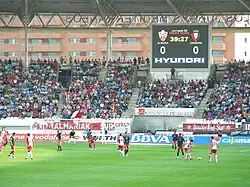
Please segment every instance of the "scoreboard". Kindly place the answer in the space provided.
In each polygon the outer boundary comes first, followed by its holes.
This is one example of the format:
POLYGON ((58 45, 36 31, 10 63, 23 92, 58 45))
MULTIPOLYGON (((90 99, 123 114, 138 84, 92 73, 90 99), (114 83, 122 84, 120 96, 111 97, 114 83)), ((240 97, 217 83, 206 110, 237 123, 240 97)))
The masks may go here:
POLYGON ((208 68, 210 52, 210 44, 209 46, 210 39, 210 29, 209 24, 179 24, 173 25, 152 25, 151 46, 152 63, 151 68, 208 68))

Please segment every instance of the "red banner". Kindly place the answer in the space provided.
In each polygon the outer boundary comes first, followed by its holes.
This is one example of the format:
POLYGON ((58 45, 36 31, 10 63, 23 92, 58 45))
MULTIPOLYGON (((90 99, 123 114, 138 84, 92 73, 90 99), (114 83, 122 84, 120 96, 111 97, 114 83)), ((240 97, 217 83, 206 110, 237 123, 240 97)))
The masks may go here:
POLYGON ((192 132, 204 132, 208 133, 213 132, 217 132, 221 131, 222 133, 235 132, 236 130, 236 124, 209 124, 187 123, 183 123, 183 131, 192 132))
MULTIPOLYGON (((79 130, 81 131, 90 129, 93 130, 98 131, 102 130, 102 122, 100 121, 79 120, 63 120, 55 122, 56 121, 48 120, 44 120, 43 122, 39 123, 37 122, 32 125, 32 130, 77 130, 75 131, 79 130)), ((128 127, 130 126, 130 123, 125 121, 125 122, 106 121, 106 122, 103 123, 103 127, 108 130, 112 130, 123 131, 128 127)))
POLYGON ((243 131, 250 131, 250 124, 245 124, 243 129, 245 130, 243 131))
POLYGON ((96 130, 101 130, 101 122, 80 122, 82 121, 74 122, 73 120, 69 120, 67 121, 54 122, 52 121, 45 121, 45 123, 35 123, 32 127, 33 130, 89 130, 87 129, 96 130))

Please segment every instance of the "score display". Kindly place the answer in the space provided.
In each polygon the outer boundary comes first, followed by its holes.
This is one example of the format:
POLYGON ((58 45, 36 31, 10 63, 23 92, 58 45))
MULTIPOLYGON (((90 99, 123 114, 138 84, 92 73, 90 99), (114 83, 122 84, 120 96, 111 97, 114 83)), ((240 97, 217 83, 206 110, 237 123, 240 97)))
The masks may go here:
POLYGON ((209 51, 210 33, 209 31, 210 29, 208 24, 196 24, 198 25, 190 24, 191 25, 185 24, 183 25, 177 24, 175 25, 153 25, 152 28, 152 63, 151 68, 208 68, 209 56, 210 52, 209 51))

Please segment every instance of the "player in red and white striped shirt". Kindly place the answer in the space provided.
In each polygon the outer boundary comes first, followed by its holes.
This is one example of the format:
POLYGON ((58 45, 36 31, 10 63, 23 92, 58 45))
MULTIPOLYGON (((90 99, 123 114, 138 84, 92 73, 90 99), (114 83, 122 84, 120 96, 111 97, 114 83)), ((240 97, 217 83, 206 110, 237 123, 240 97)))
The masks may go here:
POLYGON ((32 136, 31 137, 30 133, 28 133, 26 138, 27 148, 27 153, 28 151, 27 156, 25 159, 28 159, 30 157, 32 161, 33 159, 33 157, 32 150, 34 146, 34 140, 32 136))
POLYGON ((190 160, 192 157, 191 158, 191 153, 190 153, 193 148, 193 140, 190 140, 186 142, 184 146, 184 150, 186 155, 186 160, 190 160))
POLYGON ((121 156, 124 156, 125 155, 124 148, 124 138, 121 133, 118 137, 118 150, 121 154, 121 156))
POLYGON ((2 129, 0 136, 0 152, 1 154, 4 148, 5 146, 6 148, 6 146, 8 143, 9 136, 8 138, 9 135, 7 131, 3 130, 2 129))
POLYGON ((215 159, 216 164, 218 161, 218 151, 217 153, 218 149, 218 144, 219 144, 218 140, 220 139, 214 138, 212 135, 211 137, 210 146, 211 146, 209 154, 209 163, 213 162, 212 161, 212 155, 214 155, 215 159))

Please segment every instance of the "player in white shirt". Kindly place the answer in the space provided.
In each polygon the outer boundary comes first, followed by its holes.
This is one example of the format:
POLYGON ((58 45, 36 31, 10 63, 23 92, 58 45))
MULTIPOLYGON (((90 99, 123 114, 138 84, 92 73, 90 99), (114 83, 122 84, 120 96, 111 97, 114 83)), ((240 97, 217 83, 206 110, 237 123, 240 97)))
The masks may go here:
POLYGON ((215 161, 217 164, 218 160, 218 153, 217 155, 218 145, 220 143, 216 140, 215 139, 212 135, 211 138, 210 144, 211 146, 209 156, 209 163, 212 162, 212 155, 216 156, 215 157, 215 161))
POLYGON ((186 160, 190 160, 192 157, 191 158, 191 153, 190 153, 193 148, 193 140, 191 140, 193 139, 189 140, 185 143, 184 148, 184 149, 186 156, 186 160))
POLYGON ((118 150, 121 154, 121 156, 124 156, 125 155, 124 148, 124 138, 121 133, 118 137, 118 150))
POLYGON ((31 137, 30 133, 28 133, 26 138, 27 148, 27 153, 28 151, 27 156, 25 159, 28 159, 30 157, 32 161, 33 159, 33 157, 32 150, 34 146, 34 140, 32 136, 31 137))

